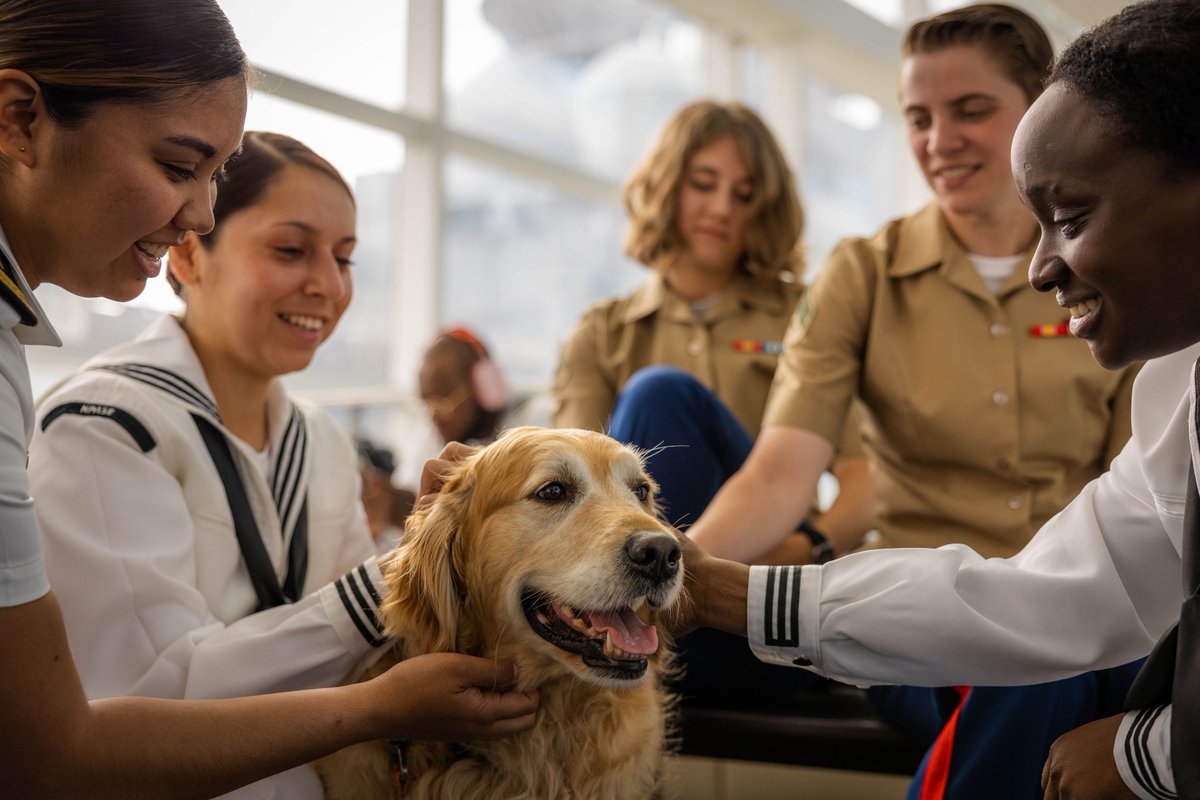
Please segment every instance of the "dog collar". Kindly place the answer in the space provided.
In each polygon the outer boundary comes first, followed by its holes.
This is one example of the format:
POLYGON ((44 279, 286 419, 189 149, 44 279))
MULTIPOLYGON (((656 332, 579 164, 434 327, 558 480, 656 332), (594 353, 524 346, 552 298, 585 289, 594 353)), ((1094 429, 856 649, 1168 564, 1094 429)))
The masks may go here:
POLYGON ((390 757, 389 772, 394 798, 400 800, 404 797, 409 780, 409 773, 406 761, 406 754, 409 742, 401 740, 388 740, 391 750, 390 757))

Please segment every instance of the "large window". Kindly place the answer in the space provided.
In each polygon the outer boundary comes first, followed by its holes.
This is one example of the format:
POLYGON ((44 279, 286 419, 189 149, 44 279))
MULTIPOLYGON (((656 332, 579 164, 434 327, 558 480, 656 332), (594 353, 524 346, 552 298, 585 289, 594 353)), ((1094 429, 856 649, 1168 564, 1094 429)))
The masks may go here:
POLYGON ((258 65, 335 92, 389 108, 399 108, 406 98, 406 49, 408 14, 408 0, 270 0, 219 0, 247 52, 258 65))
MULTIPOLYGON (((308 370, 287 380, 322 401, 344 404, 410 403, 421 351, 439 327, 462 322, 478 327, 519 389, 546 390, 561 342, 589 303, 630 291, 646 274, 621 256, 624 214, 619 201, 620 186, 669 115, 686 102, 704 96, 741 99, 758 109, 777 134, 797 173, 807 214, 806 243, 812 271, 839 237, 875 232, 888 218, 915 209, 926 193, 907 153, 894 97, 900 29, 913 17, 946 7, 952 0, 816 0, 812 3, 691 0, 340 0, 220 0, 262 76, 252 95, 247 126, 293 134, 330 159, 355 187, 360 217, 355 299, 336 334, 308 370)), ((59 352, 35 347, 29 354, 36 389, 43 389, 99 349, 129 339, 157 313, 180 305, 161 280, 132 304, 74 298, 49 286, 37 291, 67 343, 59 352)), ((1062 12, 1037 0, 1021 2, 1056 30, 1065 30, 1062 12)), ((376 413, 356 412, 349 419, 375 419, 376 413)))
POLYGON ((441 318, 450 324, 467 323, 484 336, 513 383, 525 387, 548 385, 559 345, 578 320, 584 309, 598 298, 626 293, 645 277, 645 269, 622 259, 620 242, 624 219, 614 203, 592 203, 539 181, 533 181, 462 158, 451 158, 446 169, 446 219, 443 268, 441 276, 441 318))
POLYGON ((445 86, 449 123, 469 133, 615 180, 622 178, 646 148, 648 141, 673 109, 704 92, 703 31, 698 25, 659 3, 635 0, 446 0, 446 53, 445 86))
POLYGON ((861 94, 842 90, 814 76, 805 83, 804 146, 805 157, 801 186, 807 217, 805 240, 809 274, 817 270, 838 240, 850 235, 870 235, 888 219, 910 211, 900 182, 908 167, 902 148, 898 143, 903 131, 893 113, 888 113, 880 102, 861 94))

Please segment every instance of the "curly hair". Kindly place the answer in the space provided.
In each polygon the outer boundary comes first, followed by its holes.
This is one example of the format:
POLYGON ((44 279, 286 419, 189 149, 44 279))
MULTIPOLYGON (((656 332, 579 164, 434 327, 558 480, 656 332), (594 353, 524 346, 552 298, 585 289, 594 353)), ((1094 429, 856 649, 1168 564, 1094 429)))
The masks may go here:
POLYGON ((982 44, 1004 69, 1009 79, 1024 90, 1028 102, 1032 103, 1042 92, 1054 58, 1053 48, 1045 31, 1034 19, 1023 11, 1003 4, 985 3, 958 8, 915 23, 907 30, 902 46, 902 56, 935 52, 952 46, 982 44))
POLYGON ((1175 167, 1189 172, 1200 171, 1200 3, 1192 0, 1147 0, 1128 7, 1083 33, 1064 50, 1048 82, 1059 82, 1086 98, 1113 127, 1114 134, 1122 144, 1156 154, 1175 167))
POLYGON ((676 226, 677 196, 691 156, 697 151, 726 136, 733 136, 755 181, 755 197, 746 231, 746 248, 737 268, 757 277, 772 278, 788 270, 799 275, 802 265, 799 244, 804 222, 803 213, 791 171, 772 133, 754 112, 742 104, 701 101, 683 107, 666 125, 648 157, 635 171, 624 189, 624 201, 629 217, 624 243, 625 255, 656 270, 667 267, 678 254, 682 243, 676 226))

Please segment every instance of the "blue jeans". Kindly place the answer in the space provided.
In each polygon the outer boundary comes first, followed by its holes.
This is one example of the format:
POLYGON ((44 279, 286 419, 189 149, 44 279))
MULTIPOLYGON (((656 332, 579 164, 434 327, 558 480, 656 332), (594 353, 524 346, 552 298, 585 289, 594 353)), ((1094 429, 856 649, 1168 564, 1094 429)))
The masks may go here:
POLYGON ((660 487, 659 503, 669 521, 679 527, 686 528, 696 521, 726 480, 740 468, 752 448, 753 439, 716 395, 688 373, 674 367, 652 366, 635 372, 617 398, 608 426, 608 435, 646 451, 646 467, 660 487))
MULTIPOLYGON (((660 365, 641 369, 628 380, 617 399, 608 426, 609 436, 646 451, 646 467, 660 487, 659 504, 670 522, 685 528, 696 521, 726 480, 739 469, 752 448, 753 439, 711 390, 681 369, 660 365)), ((758 661, 741 637, 703 628, 677 641, 677 655, 685 669, 680 691, 684 697, 698 697, 711 702, 734 704, 770 703, 776 707, 788 705, 794 694, 826 685, 826 679, 809 672, 758 661)))

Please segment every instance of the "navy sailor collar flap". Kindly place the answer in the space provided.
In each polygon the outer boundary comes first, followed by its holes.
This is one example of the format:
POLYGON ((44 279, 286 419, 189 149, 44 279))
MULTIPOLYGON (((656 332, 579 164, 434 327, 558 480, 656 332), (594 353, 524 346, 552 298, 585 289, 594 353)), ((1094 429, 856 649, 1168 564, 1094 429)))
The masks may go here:
MULTIPOLYGON (((200 363, 177 319, 167 316, 152 325, 132 343, 117 348, 87 364, 84 369, 102 370, 139 382, 164 394, 169 401, 185 408, 192 416, 205 419, 222 435, 239 466, 237 471, 248 492, 253 493, 260 482, 254 477, 262 474, 253 465, 254 454, 248 445, 225 428, 200 363)), ((306 529, 307 491, 311 468, 308 450, 308 425, 304 412, 288 398, 280 380, 272 383, 268 399, 268 432, 273 457, 270 483, 265 487, 275 511, 281 536, 274 541, 264 535, 263 544, 278 557, 273 559, 277 570, 287 569, 287 559, 283 557, 299 531, 306 529)))
MULTIPOLYGON (((285 544, 291 539, 307 495, 306 489, 309 475, 307 424, 298 407, 288 403, 288 414, 281 433, 273 423, 270 438, 274 452, 270 489, 285 544)), ((243 451, 242 464, 249 463, 248 445, 226 429, 222 423, 214 401, 200 393, 197 387, 178 374, 154 365, 135 363, 97 365, 93 368, 108 371, 145 384, 171 396, 174 401, 187 407, 192 414, 208 421, 224 438, 233 452, 243 451)), ((252 467, 238 472, 260 474, 252 467)))

